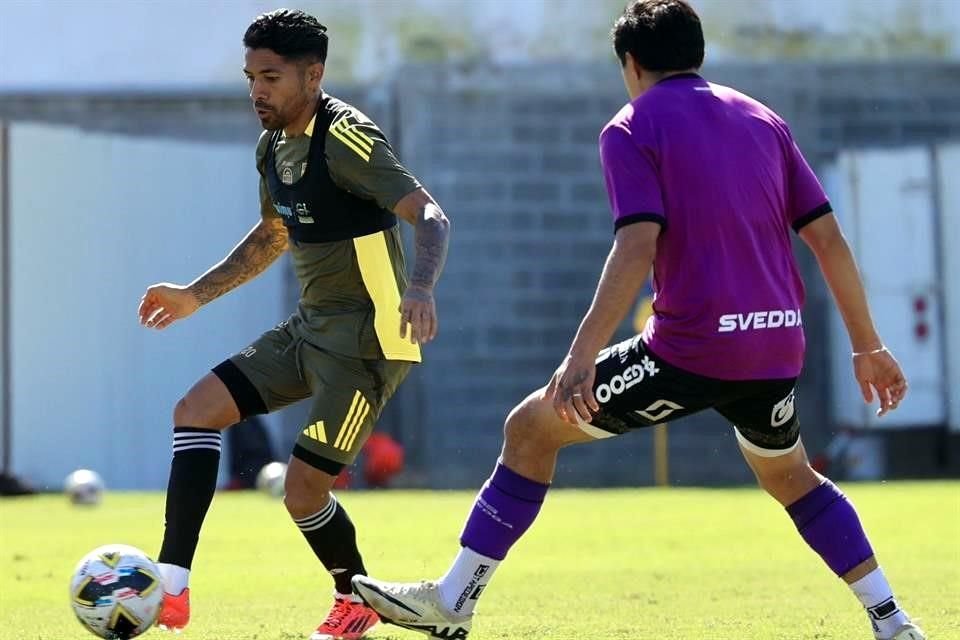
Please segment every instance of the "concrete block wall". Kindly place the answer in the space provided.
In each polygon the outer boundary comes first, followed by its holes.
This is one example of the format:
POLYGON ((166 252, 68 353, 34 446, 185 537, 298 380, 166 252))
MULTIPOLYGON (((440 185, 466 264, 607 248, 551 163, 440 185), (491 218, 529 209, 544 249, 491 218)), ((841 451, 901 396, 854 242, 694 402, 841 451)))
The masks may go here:
MULTIPOLYGON (((600 129, 627 99, 616 63, 462 67, 410 67, 398 73, 395 84, 331 90, 368 113, 385 129, 405 164, 413 170, 451 216, 454 231, 447 266, 437 292, 441 333, 425 350, 426 364, 416 369, 380 422, 405 443, 413 483, 434 487, 475 487, 487 475, 499 451, 503 420, 511 407, 550 378, 589 303, 613 234, 595 145, 600 129)), ((915 62, 898 64, 728 64, 705 68, 708 79, 737 88, 765 102, 786 118, 801 146, 815 166, 844 147, 916 144, 960 137, 960 64, 915 62)), ((249 143, 251 156, 258 131, 246 97, 238 96, 6 96, 0 103, 0 119, 39 120, 138 135, 185 136, 249 143)), ((671 481, 675 484, 721 484, 750 481, 728 426, 716 415, 704 414, 670 426, 671 481)), ((809 349, 798 393, 807 450, 817 451, 830 439, 827 349, 847 347, 827 344, 825 308, 831 302, 807 250, 797 247, 809 290, 805 319, 809 349)), ((557 484, 593 486, 650 484, 653 479, 651 433, 638 433, 561 452, 557 484)), ((302 418, 296 407, 284 415, 281 451, 294 439, 302 418)))
MULTIPOLYGON (((426 351, 427 361, 397 398, 397 404, 409 404, 406 394, 415 394, 417 421, 404 429, 421 430, 411 460, 422 467, 422 479, 431 486, 473 486, 487 474, 500 448, 503 417, 525 394, 545 383, 562 357, 589 302, 613 234, 595 145, 600 129, 627 99, 616 65, 453 69, 432 67, 409 69, 397 89, 400 153, 452 217, 453 235, 446 271, 437 292, 442 334, 426 351)), ((842 147, 910 144, 960 136, 960 65, 796 65, 724 65, 704 70, 708 79, 746 91, 782 114, 815 167, 842 147)), ((805 371, 798 388, 805 444, 812 453, 823 447, 833 435, 827 410, 831 386, 826 357, 829 349, 847 346, 828 344, 824 310, 831 302, 809 253, 798 243, 797 251, 808 286, 806 321, 809 348, 805 371)), ((671 481, 678 485, 750 482, 728 425, 710 412, 671 426, 670 436, 671 481)), ((651 434, 640 433, 561 452, 557 483, 581 485, 649 484, 652 480, 651 434)))

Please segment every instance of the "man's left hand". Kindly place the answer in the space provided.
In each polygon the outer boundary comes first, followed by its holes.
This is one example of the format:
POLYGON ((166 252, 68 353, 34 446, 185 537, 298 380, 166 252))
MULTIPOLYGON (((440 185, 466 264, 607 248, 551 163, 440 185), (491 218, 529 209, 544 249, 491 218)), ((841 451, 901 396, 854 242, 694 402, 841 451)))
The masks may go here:
POLYGON ((402 299, 399 311, 401 315, 400 337, 405 339, 409 338, 410 342, 416 344, 423 344, 430 341, 436 336, 438 328, 437 314, 432 289, 412 285, 407 287, 402 299))
POLYGON ((556 371, 547 386, 546 397, 552 399, 554 410, 561 419, 573 425, 578 425, 580 421, 589 422, 595 413, 599 412, 600 408, 593 392, 593 384, 595 377, 595 356, 580 356, 568 354, 556 371))

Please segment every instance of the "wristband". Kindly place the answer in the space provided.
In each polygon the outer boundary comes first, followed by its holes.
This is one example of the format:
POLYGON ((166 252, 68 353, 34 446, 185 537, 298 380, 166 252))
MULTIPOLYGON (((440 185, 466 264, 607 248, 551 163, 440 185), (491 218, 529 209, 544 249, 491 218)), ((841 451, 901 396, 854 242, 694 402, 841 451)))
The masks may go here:
POLYGON ((872 355, 888 351, 888 347, 883 346, 882 347, 874 350, 861 352, 853 352, 851 356, 856 357, 868 355, 872 355))

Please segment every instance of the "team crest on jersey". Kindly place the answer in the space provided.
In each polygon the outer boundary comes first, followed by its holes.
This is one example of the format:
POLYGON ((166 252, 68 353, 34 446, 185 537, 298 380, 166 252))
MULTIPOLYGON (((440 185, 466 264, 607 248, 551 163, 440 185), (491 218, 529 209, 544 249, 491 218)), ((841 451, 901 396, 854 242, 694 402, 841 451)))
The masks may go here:
POLYGON ((280 177, 282 182, 287 185, 292 185, 294 181, 293 172, 292 167, 288 166, 283 166, 280 177))

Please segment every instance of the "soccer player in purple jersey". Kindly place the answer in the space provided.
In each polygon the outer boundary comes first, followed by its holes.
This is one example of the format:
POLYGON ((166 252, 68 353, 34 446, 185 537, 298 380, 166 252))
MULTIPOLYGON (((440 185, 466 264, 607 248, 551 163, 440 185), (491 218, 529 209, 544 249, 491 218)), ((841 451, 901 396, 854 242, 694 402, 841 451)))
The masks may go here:
POLYGON ((564 446, 612 436, 712 408, 732 424, 739 446, 762 487, 785 508, 804 540, 851 589, 867 612, 878 640, 922 640, 926 637, 899 607, 851 503, 831 481, 812 469, 801 442, 794 390, 805 354, 801 315, 804 292, 791 247, 790 231, 797 232, 814 253, 846 325, 852 346, 852 366, 866 403, 878 396, 880 416, 897 407, 908 389, 903 373, 875 330, 857 267, 825 194, 781 118, 762 104, 732 89, 710 83, 697 74, 705 51, 699 17, 684 0, 634 0, 614 25, 613 41, 631 101, 601 130, 600 151, 614 222, 615 238, 592 303, 567 354, 547 386, 532 393, 507 417, 501 458, 477 498, 462 533, 460 552, 441 580, 411 584, 388 583, 363 576, 353 578, 353 587, 385 620, 446 640, 467 638, 475 603, 510 548, 534 522, 552 480, 558 452, 564 446), (653 267, 655 311, 640 336, 605 349, 653 267))

